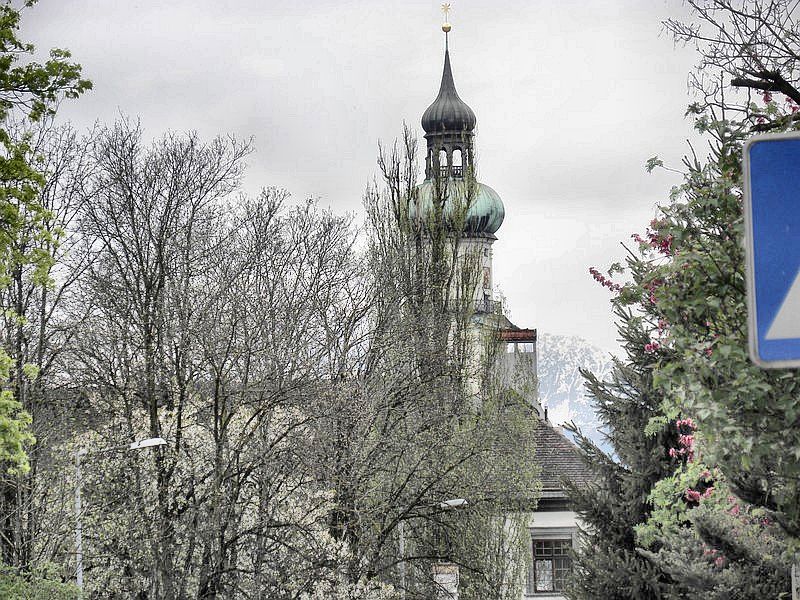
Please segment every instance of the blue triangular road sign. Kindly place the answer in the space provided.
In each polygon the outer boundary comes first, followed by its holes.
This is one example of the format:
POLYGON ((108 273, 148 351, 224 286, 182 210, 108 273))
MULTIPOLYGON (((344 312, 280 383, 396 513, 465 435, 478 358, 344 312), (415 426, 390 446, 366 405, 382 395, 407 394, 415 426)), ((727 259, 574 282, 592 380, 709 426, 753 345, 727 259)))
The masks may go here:
POLYGON ((755 136, 744 147, 744 181, 749 325, 751 358, 762 367, 800 367, 800 133, 755 136))

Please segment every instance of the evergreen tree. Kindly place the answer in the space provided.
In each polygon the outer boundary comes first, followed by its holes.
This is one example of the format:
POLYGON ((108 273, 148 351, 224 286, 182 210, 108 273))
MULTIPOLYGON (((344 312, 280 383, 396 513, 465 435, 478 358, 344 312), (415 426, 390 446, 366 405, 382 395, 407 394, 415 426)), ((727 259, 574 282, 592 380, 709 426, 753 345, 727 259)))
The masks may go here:
MULTIPOLYGON (((681 598, 692 592, 711 598, 782 598, 788 593, 789 551, 784 528, 791 533, 789 506, 778 502, 792 486, 778 478, 793 465, 779 458, 785 441, 754 451, 749 414, 729 409, 760 402, 773 396, 777 407, 786 391, 782 379, 770 376, 748 363, 744 336, 743 255, 736 233, 741 231, 740 152, 745 126, 700 115, 697 122, 700 131, 712 134, 712 151, 707 161, 687 158, 684 184, 674 190, 669 203, 661 207, 644 236, 633 235, 639 246, 629 254, 626 271, 630 279, 623 287, 594 270, 595 279, 619 293, 613 302, 622 327, 627 363, 617 365, 613 382, 602 385, 589 375, 588 387, 596 398, 620 464, 616 464, 580 440, 599 473, 598 483, 586 490, 572 489, 578 511, 590 527, 585 536, 587 545, 579 551, 572 597, 681 598), (641 573, 651 576, 641 586, 641 573)), ((622 270, 617 264, 609 270, 609 277, 622 270)), ((771 436, 769 427, 760 434, 771 436)))
POLYGON ((625 359, 615 359, 611 380, 602 382, 589 372, 584 372, 589 393, 595 401, 599 417, 605 426, 607 438, 614 450, 614 456, 607 455, 572 424, 567 428, 574 433, 588 464, 598 474, 593 482, 582 488, 567 482, 567 488, 575 510, 584 524, 579 548, 575 554, 574 573, 569 585, 568 596, 575 599, 638 599, 660 598, 675 583, 658 566, 638 553, 634 527, 647 519, 651 510, 649 495, 655 483, 672 472, 675 466, 667 451, 678 442, 675 432, 666 426, 649 436, 644 436, 644 429, 653 417, 659 415, 662 398, 653 387, 652 373, 649 367, 650 337, 647 320, 618 305, 614 310, 619 319, 618 329, 624 343, 625 359))
MULTIPOLYGON (((797 460, 786 445, 794 445, 795 435, 784 431, 785 418, 771 423, 771 417, 792 409, 791 378, 766 372, 753 365, 747 355, 741 196, 741 148, 749 128, 746 123, 715 119, 713 112, 700 112, 695 125, 710 137, 711 152, 707 160, 685 159, 686 177, 651 223, 644 237, 635 236, 639 244, 637 259, 628 261, 633 281, 622 289, 618 302, 639 307, 660 324, 655 340, 650 341, 653 380, 663 399, 660 415, 649 422, 648 431, 674 422, 680 443, 669 451, 681 462, 674 474, 656 485, 650 497, 655 511, 639 529, 638 542, 652 552, 646 554, 687 586, 712 599, 778 597, 788 594, 790 557, 786 534, 796 535, 797 512, 793 497, 797 486, 789 476, 797 469, 797 460)), ((770 98, 764 111, 765 119, 779 112, 770 98)))

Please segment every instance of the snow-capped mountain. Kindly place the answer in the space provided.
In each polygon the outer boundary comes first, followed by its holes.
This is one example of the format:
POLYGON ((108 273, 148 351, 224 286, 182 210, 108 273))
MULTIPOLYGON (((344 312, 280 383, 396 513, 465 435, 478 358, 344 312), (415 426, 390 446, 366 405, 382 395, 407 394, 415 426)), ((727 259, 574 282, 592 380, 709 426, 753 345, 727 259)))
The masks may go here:
POLYGON ((601 424, 598 419, 591 399, 586 393, 584 380, 579 371, 580 367, 589 370, 601 379, 610 375, 612 364, 610 354, 590 344, 585 340, 575 336, 566 336, 540 333, 538 337, 538 363, 539 395, 542 406, 547 406, 549 420, 556 426, 568 421, 574 421, 580 428, 584 434, 605 450, 610 449, 600 430, 601 424))

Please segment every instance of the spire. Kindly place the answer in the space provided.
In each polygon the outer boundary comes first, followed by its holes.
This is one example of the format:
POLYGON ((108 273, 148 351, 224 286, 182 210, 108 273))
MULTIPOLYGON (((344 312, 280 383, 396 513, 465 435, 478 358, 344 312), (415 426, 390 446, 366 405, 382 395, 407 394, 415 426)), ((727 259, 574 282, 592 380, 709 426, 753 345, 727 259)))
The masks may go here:
POLYGON ((458 95, 453 77, 447 41, 447 34, 449 30, 449 24, 445 23, 448 28, 445 32, 446 38, 446 46, 443 72, 439 92, 437 97, 424 113, 422 119, 422 126, 426 133, 442 133, 446 132, 457 133, 472 132, 476 124, 476 118, 472 110, 458 95))
POLYGON ((450 10, 450 4, 445 2, 442 6, 442 11, 444 14, 444 20, 442 28, 445 34, 445 47, 447 53, 448 47, 448 35, 452 27, 451 26, 448 20, 448 14, 450 10))
POLYGON ((442 97, 445 95, 454 95, 457 99, 458 97, 453 77, 449 54, 449 49, 446 48, 445 55, 443 72, 439 92, 437 99, 442 97))
POLYGON ((427 143, 425 166, 426 181, 417 187, 418 195, 414 202, 414 215, 430 214, 435 198, 445 203, 445 213, 450 215, 455 202, 469 201, 469 207, 463 223, 464 235, 471 238, 496 239, 494 235, 502 224, 505 213, 502 201, 496 191, 486 185, 475 181, 473 143, 476 118, 472 110, 458 95, 453 78, 449 49, 449 33, 452 27, 446 20, 450 5, 445 3, 441 8, 445 14, 445 21, 441 28, 445 34, 445 50, 443 71, 438 96, 423 114, 422 123, 427 143))
POLYGON ((445 21, 442 26, 442 30, 445 34, 445 50, 443 71, 439 91, 435 100, 424 112, 421 122, 427 142, 426 179, 439 176, 461 178, 471 169, 473 156, 472 141, 476 120, 474 112, 458 95, 453 77, 449 49, 449 33, 452 28, 446 18, 450 8, 449 4, 443 4, 442 9, 445 15, 445 21))

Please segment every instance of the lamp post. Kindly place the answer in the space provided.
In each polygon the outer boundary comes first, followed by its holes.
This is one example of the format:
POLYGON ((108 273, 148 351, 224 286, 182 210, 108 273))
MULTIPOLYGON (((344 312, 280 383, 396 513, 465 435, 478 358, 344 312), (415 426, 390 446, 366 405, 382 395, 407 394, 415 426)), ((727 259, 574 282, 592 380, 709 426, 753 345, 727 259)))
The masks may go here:
POLYGON ((79 595, 83 597, 83 560, 82 537, 81 500, 81 458, 90 454, 99 454, 109 452, 114 452, 124 450, 137 450, 165 445, 167 442, 161 437, 150 438, 128 444, 90 451, 84 448, 78 449, 75 453, 75 477, 76 481, 75 498, 75 504, 76 526, 75 530, 76 550, 76 582, 79 589, 79 595))
MULTIPOLYGON (((420 515, 410 515, 399 520, 398 527, 399 538, 400 572, 401 598, 405 599, 406 595, 406 575, 405 552, 405 520, 420 515)), ((438 508, 444 511, 462 508, 468 506, 468 501, 462 497, 455 499, 451 499, 432 504, 425 506, 428 508, 438 508)), ((437 571, 434 568, 434 577, 437 571)))

